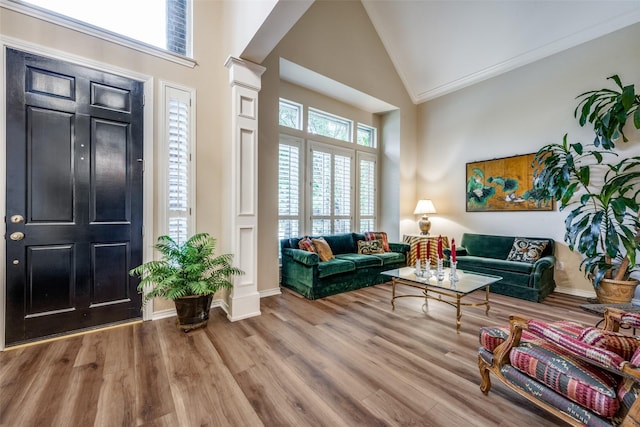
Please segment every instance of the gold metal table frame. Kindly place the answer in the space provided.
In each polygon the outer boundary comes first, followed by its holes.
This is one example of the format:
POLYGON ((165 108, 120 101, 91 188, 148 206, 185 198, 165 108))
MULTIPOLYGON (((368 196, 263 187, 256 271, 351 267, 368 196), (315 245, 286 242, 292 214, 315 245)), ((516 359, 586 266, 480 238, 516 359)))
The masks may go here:
POLYGON ((426 304, 429 299, 443 302, 456 308, 456 333, 460 334, 462 312, 461 306, 485 306, 485 315, 488 315, 490 308, 490 284, 499 281, 503 277, 473 273, 466 273, 458 270, 459 280, 453 282, 448 279, 449 275, 449 269, 445 269, 445 274, 446 280, 438 281, 433 276, 428 280, 423 278, 417 277, 412 273, 414 269, 410 267, 399 269, 381 273, 392 277, 392 296, 391 300, 392 310, 395 310, 395 300, 398 298, 413 297, 424 298, 426 304), (471 293, 481 289, 485 289, 485 301, 476 303, 466 303, 461 301, 463 298, 471 293), (420 289, 422 294, 418 294, 396 295, 396 284, 401 284, 407 286, 420 289))

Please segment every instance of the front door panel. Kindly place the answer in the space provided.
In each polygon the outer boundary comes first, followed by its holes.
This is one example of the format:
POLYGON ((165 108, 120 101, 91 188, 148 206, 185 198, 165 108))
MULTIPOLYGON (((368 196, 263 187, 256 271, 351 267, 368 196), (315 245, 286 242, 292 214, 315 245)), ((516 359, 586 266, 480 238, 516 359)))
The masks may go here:
POLYGON ((141 317, 141 299, 136 289, 138 280, 129 276, 127 271, 142 262, 142 83, 91 69, 7 48, 7 153, 6 225, 7 283, 6 342, 10 345, 39 338, 141 317), (13 220, 19 214, 24 220, 13 220))

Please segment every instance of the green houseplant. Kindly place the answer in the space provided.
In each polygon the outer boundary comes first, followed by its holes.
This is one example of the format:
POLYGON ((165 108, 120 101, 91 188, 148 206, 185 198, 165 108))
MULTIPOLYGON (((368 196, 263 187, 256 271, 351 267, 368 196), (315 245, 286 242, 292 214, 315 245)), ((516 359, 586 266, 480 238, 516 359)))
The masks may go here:
POLYGON ((155 247, 162 256, 160 260, 149 261, 131 270, 129 274, 139 276, 141 280, 137 289, 142 292, 146 290, 145 301, 157 297, 173 300, 176 306, 179 327, 185 331, 206 325, 209 315, 213 295, 222 288, 230 289, 233 285, 230 280, 231 276, 244 274, 242 270, 232 266, 232 254, 215 255, 216 240, 206 232, 193 235, 181 245, 168 236, 164 235, 159 237, 155 247))
POLYGON ((585 255, 580 267, 592 281, 601 302, 628 302, 633 296, 633 292, 638 282, 629 278, 629 274, 636 268, 640 227, 638 198, 640 191, 640 156, 621 158, 615 151, 615 142, 619 140, 629 141, 623 130, 632 116, 635 128, 640 129, 640 95, 635 94, 634 85, 624 86, 618 76, 611 76, 617 88, 589 91, 578 96, 579 102, 574 114, 581 126, 592 123, 596 137, 592 144, 569 143, 565 134, 562 143, 545 145, 537 152, 534 163, 537 168, 534 177, 535 197, 543 201, 554 198, 558 201, 560 210, 570 209, 565 221, 565 241, 571 249, 585 255), (627 286, 627 291, 610 288, 614 285, 627 286))

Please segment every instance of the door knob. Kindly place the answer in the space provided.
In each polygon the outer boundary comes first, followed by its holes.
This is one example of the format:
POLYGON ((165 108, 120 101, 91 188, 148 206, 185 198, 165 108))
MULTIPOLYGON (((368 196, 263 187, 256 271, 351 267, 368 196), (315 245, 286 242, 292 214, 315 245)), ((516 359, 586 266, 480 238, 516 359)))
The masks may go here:
POLYGON ((21 215, 14 215, 10 217, 10 219, 11 223, 16 224, 23 223, 24 221, 24 217, 21 215))
POLYGON ((10 238, 12 240, 17 241, 21 240, 25 237, 24 233, 20 232, 13 232, 15 233, 11 233, 10 238))

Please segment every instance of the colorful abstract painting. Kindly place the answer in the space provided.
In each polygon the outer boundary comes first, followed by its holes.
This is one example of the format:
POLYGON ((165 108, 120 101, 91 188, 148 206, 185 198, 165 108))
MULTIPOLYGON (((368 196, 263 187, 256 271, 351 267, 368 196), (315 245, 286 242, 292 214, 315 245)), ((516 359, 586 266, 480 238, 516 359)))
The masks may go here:
POLYGON ((524 155, 467 163, 466 168, 466 211, 471 212, 494 211, 554 211, 554 202, 538 202, 533 199, 533 177, 535 169, 532 165, 535 153, 524 155))

